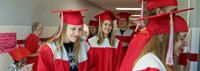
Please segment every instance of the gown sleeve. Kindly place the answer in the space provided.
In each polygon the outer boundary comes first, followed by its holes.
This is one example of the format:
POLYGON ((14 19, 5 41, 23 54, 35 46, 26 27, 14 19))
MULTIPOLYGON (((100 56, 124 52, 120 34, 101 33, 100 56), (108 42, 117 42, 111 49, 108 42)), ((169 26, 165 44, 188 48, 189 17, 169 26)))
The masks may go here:
POLYGON ((52 52, 50 48, 47 44, 46 44, 42 46, 39 53, 38 62, 38 66, 37 71, 54 71, 53 62, 53 56, 52 52))
POLYGON ((131 71, 134 66, 133 65, 133 64, 138 57, 139 55, 142 51, 145 46, 148 42, 150 40, 151 36, 147 31, 148 30, 144 30, 142 31, 135 36, 131 41, 129 45, 125 56, 121 66, 120 69, 120 71, 131 71))

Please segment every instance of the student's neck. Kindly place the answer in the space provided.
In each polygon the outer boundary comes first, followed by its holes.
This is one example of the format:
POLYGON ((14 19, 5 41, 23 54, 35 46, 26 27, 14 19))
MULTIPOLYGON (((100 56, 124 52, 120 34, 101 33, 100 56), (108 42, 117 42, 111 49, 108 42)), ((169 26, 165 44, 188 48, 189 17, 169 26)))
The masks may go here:
POLYGON ((109 36, 105 34, 104 33, 104 37, 107 38, 109 36))
POLYGON ((70 40, 66 38, 64 41, 64 43, 71 43, 71 41, 70 40))
POLYGON ((128 27, 122 27, 119 29, 125 31, 127 28, 128 27))

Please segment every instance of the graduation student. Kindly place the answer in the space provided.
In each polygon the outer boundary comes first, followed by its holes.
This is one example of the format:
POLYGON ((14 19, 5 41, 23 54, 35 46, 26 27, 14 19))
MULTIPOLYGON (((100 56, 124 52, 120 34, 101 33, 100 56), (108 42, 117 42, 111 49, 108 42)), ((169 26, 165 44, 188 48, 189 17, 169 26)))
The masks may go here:
POLYGON ((117 39, 115 37, 113 29, 113 20, 117 19, 116 18, 111 11, 105 11, 101 13, 96 15, 95 17, 99 22, 100 20, 100 25, 99 30, 100 30, 99 34, 87 40, 87 41, 91 47, 90 48, 88 52, 88 67, 87 71, 118 71, 119 68, 121 64, 122 60, 124 56, 124 52, 123 51, 121 42, 117 39))
POLYGON ((82 11, 85 11, 85 9, 81 10, 55 10, 52 12, 56 12, 60 13, 61 21, 62 22, 60 27, 51 39, 48 41, 41 47, 38 59, 38 67, 37 71, 86 71, 87 65, 87 50, 89 45, 80 38, 81 34, 82 36, 83 26, 83 17, 81 14, 82 11))
POLYGON ((131 16, 131 14, 129 13, 124 12, 120 12, 120 13, 116 15, 120 17, 117 19, 118 23, 117 26, 118 24, 119 28, 115 30, 115 34, 116 38, 117 38, 122 42, 122 46, 125 53, 126 53, 129 43, 133 37, 134 34, 133 33, 134 31, 129 28, 129 16, 131 16))
POLYGON ((92 20, 90 20, 89 25, 89 34, 88 38, 90 38, 96 35, 97 35, 99 30, 98 31, 99 25, 98 21, 92 20))

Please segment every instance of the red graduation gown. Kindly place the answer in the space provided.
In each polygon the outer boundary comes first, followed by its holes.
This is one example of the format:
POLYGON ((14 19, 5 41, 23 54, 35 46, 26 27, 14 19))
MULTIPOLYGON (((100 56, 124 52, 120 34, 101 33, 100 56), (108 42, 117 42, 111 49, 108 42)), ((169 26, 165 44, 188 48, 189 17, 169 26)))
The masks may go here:
MULTIPOLYGON (((49 43, 51 44, 44 44, 40 50, 40 53, 38 59, 38 67, 37 71, 70 71, 70 68, 69 59, 67 55, 67 53, 64 47, 61 48, 63 49, 62 51, 60 47, 57 52, 53 52, 56 50, 56 47, 54 43, 49 43)), ((78 55, 78 63, 79 61, 78 67, 78 71, 88 71, 86 70, 87 68, 87 53, 89 46, 86 42, 82 42, 81 44, 81 48, 78 55)))
POLYGON ((143 30, 134 37, 131 41, 129 47, 128 45, 128 49, 125 56, 121 66, 120 69, 120 71, 131 71, 133 67, 133 64, 140 54, 145 46, 148 42, 150 40, 151 36, 147 31, 145 28, 144 30, 143 30))
POLYGON ((87 71, 118 71, 124 56, 124 52, 123 51, 122 46, 118 39, 115 39, 115 43, 114 46, 111 46, 109 43, 109 42, 108 38, 105 38, 102 44, 99 45, 97 44, 98 36, 95 36, 87 40, 90 46, 91 46, 88 53, 88 67, 87 71))
MULTIPOLYGON (((132 30, 128 28, 128 30, 127 28, 123 34, 121 34, 120 29, 116 29, 115 32, 115 37, 121 41, 122 42, 129 44, 134 35, 133 32, 134 34, 133 30, 132 30)), ((124 52, 126 53, 128 46, 128 45, 125 47, 123 47, 124 52)))
MULTIPOLYGON (((26 38, 25 43, 25 48, 26 48, 32 53, 30 54, 36 53, 41 44, 41 42, 40 38, 31 33, 32 34, 28 34, 30 35, 26 38)), ((37 67, 38 56, 36 57, 29 57, 27 58, 27 62, 25 63, 29 64, 34 63, 33 67, 33 71, 36 71, 37 67)))
POLYGON ((146 54, 139 59, 136 63, 132 70, 133 71, 166 71, 166 69, 164 65, 158 57, 154 54, 150 52, 146 54))

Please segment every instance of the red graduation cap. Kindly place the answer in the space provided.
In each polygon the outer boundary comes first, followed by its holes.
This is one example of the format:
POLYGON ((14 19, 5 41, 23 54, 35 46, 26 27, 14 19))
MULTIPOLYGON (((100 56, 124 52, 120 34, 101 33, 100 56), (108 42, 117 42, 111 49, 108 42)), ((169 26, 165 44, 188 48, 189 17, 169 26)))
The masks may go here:
POLYGON ((81 14, 82 11, 86 11, 88 9, 83 9, 81 10, 53 10, 53 12, 57 12, 61 13, 61 18, 63 15, 63 22, 66 24, 78 25, 82 25, 84 22, 83 23, 83 18, 84 18, 81 14))
POLYGON ((98 27, 99 26, 98 21, 90 20, 89 24, 90 26, 94 26, 98 27))
POLYGON ((120 13, 116 15, 120 17, 118 18, 124 18, 128 19, 130 15, 131 17, 132 14, 124 12, 120 12, 120 13))
POLYGON ((10 55, 14 60, 19 61, 26 57, 27 56, 31 54, 31 52, 27 49, 19 45, 17 46, 19 47, 9 52, 10 55))
POLYGON ((63 23, 67 24, 76 25, 81 25, 85 22, 83 22, 83 18, 84 18, 81 14, 82 11, 87 11, 87 9, 84 9, 80 10, 54 10, 51 12, 57 12, 61 13, 61 22, 62 20, 61 24, 61 28, 59 32, 54 39, 55 40, 59 37, 63 28, 63 23))
POLYGON ((178 4, 177 5, 177 0, 147 0, 147 9, 150 10, 154 9, 155 8, 166 6, 177 6, 178 4))
POLYGON ((145 17, 134 20, 135 21, 137 21, 147 19, 151 19, 164 16, 168 15, 169 17, 170 13, 173 14, 174 14, 186 11, 194 9, 195 8, 188 8, 186 9, 178 10, 171 12, 161 14, 150 16, 145 17))
MULTIPOLYGON (((155 34, 170 33, 170 27, 169 23, 170 19, 169 15, 161 15, 163 16, 158 16, 155 18, 150 19, 149 22, 149 23, 146 27, 146 29, 150 32, 148 33, 155 34)), ((176 15, 175 16, 174 14, 173 19, 174 32, 187 32, 188 30, 187 22, 181 17, 176 15)))
MULTIPOLYGON (((152 16, 150 16, 142 18, 137 19, 136 21, 140 20, 149 19, 150 19, 149 22, 146 27, 148 31, 152 34, 158 34, 165 33, 169 33, 169 28, 170 28, 169 24, 170 18, 170 13, 173 14, 186 11, 194 9, 192 8, 187 8, 189 9, 184 9, 171 12, 160 14, 152 16)), ((174 32, 186 32, 189 30, 187 29, 188 27, 186 23, 185 20, 178 16, 173 16, 174 28, 174 32), (181 28, 180 26, 181 24, 181 28)))
POLYGON ((98 14, 95 16, 94 16, 97 20, 101 22, 105 20, 109 20, 112 21, 116 19, 116 16, 109 10, 103 12, 99 14, 98 14))

